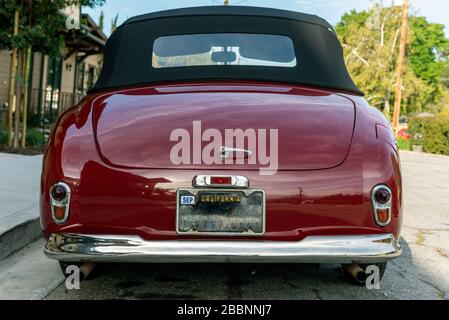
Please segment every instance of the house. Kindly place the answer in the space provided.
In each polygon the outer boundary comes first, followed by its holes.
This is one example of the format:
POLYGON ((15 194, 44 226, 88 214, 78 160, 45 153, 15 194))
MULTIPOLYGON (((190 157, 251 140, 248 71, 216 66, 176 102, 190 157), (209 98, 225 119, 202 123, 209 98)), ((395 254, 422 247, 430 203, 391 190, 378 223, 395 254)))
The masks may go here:
MULTIPOLYGON (((88 14, 82 14, 80 7, 68 7, 65 13, 69 15, 75 15, 76 19, 80 19, 79 29, 64 30, 65 46, 61 55, 54 58, 35 51, 32 55, 29 82, 29 93, 28 108, 30 117, 34 115, 39 121, 45 117, 49 122, 53 122, 62 111, 79 102, 86 93, 95 84, 101 68, 103 58, 102 53, 107 37, 99 28, 95 21, 88 14)), ((0 51, 0 131, 5 129, 6 125, 11 53, 7 51, 0 51)))

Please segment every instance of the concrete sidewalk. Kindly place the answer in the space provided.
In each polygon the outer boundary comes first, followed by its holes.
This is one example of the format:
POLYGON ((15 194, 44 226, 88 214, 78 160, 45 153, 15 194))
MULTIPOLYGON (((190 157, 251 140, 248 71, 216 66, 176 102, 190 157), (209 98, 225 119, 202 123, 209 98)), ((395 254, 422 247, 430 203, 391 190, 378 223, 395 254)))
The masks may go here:
POLYGON ((0 153, 0 260, 29 244, 33 240, 39 237, 40 233, 39 219, 39 193, 40 175, 42 163, 42 156, 28 156, 0 153))
POLYGON ((34 300, 43 299, 59 285, 64 281, 64 277, 57 262, 49 259, 43 254, 42 249, 45 242, 41 239, 27 246, 23 249, 4 260, 0 262, 0 300, 34 300))

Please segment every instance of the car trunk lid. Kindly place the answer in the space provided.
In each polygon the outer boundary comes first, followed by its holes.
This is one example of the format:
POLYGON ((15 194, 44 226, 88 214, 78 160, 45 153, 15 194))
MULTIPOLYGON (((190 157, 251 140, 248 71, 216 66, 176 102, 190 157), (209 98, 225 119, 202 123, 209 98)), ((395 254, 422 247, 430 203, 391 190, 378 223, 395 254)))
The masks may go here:
POLYGON ((278 170, 311 170, 331 168, 340 165, 345 159, 351 143, 355 119, 355 107, 350 99, 328 91, 309 89, 295 86, 232 84, 204 84, 200 85, 183 85, 151 87, 112 92, 97 98, 93 106, 93 119, 97 145, 101 156, 109 165, 130 168, 193 169, 250 170, 272 167, 278 170), (239 132, 235 129, 241 129, 240 133, 246 133, 243 148, 239 148, 237 140, 226 140, 226 134, 239 132), (217 146, 248 150, 249 154, 242 151, 231 152, 225 161, 224 154, 213 148, 217 146), (246 138, 251 138, 256 135, 256 144, 251 144, 246 138))

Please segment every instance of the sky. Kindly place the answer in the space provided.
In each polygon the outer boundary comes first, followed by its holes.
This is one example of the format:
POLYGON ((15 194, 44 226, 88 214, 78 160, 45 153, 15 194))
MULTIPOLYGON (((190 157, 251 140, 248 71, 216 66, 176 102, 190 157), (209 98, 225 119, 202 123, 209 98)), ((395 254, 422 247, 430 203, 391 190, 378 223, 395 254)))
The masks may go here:
MULTIPOLYGON (((105 16, 105 26, 104 31, 108 36, 110 33, 111 20, 119 13, 119 25, 124 22, 127 18, 137 15, 156 11, 186 7, 210 5, 222 5, 223 0, 106 0, 106 4, 102 7, 90 8, 83 8, 83 13, 87 13, 93 17, 97 23, 101 11, 103 11, 105 16)), ((315 14, 325 19, 333 25, 335 25, 343 14, 353 9, 360 11, 364 10, 372 6, 375 0, 273 0, 229 0, 230 4, 252 6, 269 7, 315 14)), ((411 10, 415 14, 424 16, 431 22, 440 23, 445 25, 446 36, 449 37, 449 0, 410 0, 411 10)), ((386 6, 390 6, 393 2, 397 5, 402 4, 402 0, 377 0, 386 6)))

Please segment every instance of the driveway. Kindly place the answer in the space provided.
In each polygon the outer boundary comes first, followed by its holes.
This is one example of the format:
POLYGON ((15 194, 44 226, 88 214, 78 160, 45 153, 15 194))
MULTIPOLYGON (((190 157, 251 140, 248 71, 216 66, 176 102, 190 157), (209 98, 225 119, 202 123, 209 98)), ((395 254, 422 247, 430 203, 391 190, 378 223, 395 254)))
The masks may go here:
POLYGON ((403 255, 389 264, 384 280, 379 290, 370 290, 350 284, 345 280, 337 265, 237 265, 215 264, 211 265, 191 264, 163 265, 149 264, 113 264, 101 266, 95 270, 96 277, 81 284, 81 290, 67 291, 63 284, 49 295, 47 299, 113 299, 117 298, 136 299, 319 299, 449 299, 449 157, 407 152, 403 152, 401 156, 404 182, 404 197, 405 210, 402 241, 403 255))

